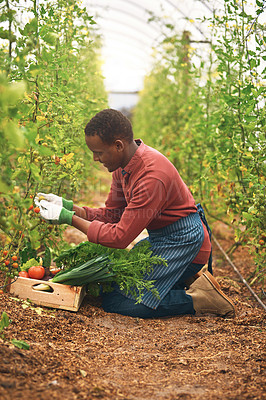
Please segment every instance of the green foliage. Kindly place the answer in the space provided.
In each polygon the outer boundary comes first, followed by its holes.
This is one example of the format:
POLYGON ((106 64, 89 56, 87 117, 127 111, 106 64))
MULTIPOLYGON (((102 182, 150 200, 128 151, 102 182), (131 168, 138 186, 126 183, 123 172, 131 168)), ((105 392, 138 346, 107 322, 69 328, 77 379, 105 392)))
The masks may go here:
POLYGON ((10 321, 7 314, 5 313, 7 312, 3 312, 1 317, 0 324, 0 334, 2 335, 3 330, 9 326, 10 322, 10 321))
POLYGON ((174 25, 167 25, 168 32, 158 49, 158 56, 150 75, 146 77, 145 86, 134 114, 134 130, 149 144, 158 148, 173 162, 188 185, 197 201, 203 203, 209 212, 217 218, 230 218, 235 227, 236 240, 248 245, 255 258, 258 273, 262 279, 265 262, 265 224, 266 220, 265 205, 265 109, 264 105, 265 89, 263 82, 265 75, 264 61, 265 39, 262 26, 257 17, 262 13, 262 4, 257 2, 256 14, 250 16, 243 1, 240 6, 236 0, 226 0, 222 11, 209 20, 208 47, 208 58, 191 47, 189 32, 184 32, 182 36, 176 34, 174 25))
MULTIPOLYGON (((5 339, 5 337, 3 333, 2 333, 6 327, 7 328, 10 324, 10 321, 8 315, 7 316, 6 312, 3 312, 1 317, 0 324, 0 337, 3 339, 5 339)), ((29 344, 22 340, 12 339, 11 342, 13 345, 21 349, 26 349, 27 351, 30 347, 29 344)))
MULTIPOLYGON (((99 55, 100 43, 93 27, 95 23, 92 17, 75 1, 58 0, 54 1, 30 1, 25 5, 24 1, 6 2, 1 5, 0 23, 3 27, 0 31, 0 68, 2 72, 0 79, 0 145, 4 150, 0 156, 0 163, 2 174, 0 185, 1 198, 0 221, 1 245, 8 249, 10 256, 30 242, 32 248, 44 253, 48 247, 58 252, 62 246, 60 242, 64 228, 60 226, 52 227, 41 221, 38 214, 32 210, 33 198, 38 191, 51 192, 75 199, 75 195, 84 184, 89 188, 93 183, 93 171, 86 148, 84 137, 84 128, 88 120, 98 111, 108 104, 100 69, 99 55)), ((48 250, 46 260, 49 264, 48 250)))
POLYGON ((32 248, 32 246, 30 242, 27 242, 23 248, 19 251, 19 255, 21 263, 25 263, 29 260, 34 259, 38 259, 38 263, 39 261, 39 257, 37 257, 37 253, 36 249, 32 248))
POLYGON ((9 146, 4 145, 7 151, 1 153, 0 159, 2 172, 0 180, 0 193, 7 193, 10 189, 10 181, 8 178, 11 172, 7 169, 10 168, 9 161, 11 150, 9 151, 8 146, 14 151, 20 150, 23 148, 25 140, 23 130, 15 124, 16 104, 23 95, 26 85, 22 82, 16 82, 9 84, 8 80, 4 74, 0 74, 0 137, 1 143, 9 143, 9 146))
POLYGON ((109 260, 106 255, 101 255, 90 259, 83 263, 79 266, 72 267, 68 269, 61 270, 52 280, 52 281, 57 283, 61 283, 74 286, 81 286, 86 285, 92 282, 100 282, 104 281, 109 280, 112 275, 108 268, 109 260))
POLYGON ((30 345, 24 341, 22 340, 13 339, 12 338, 11 343, 18 348, 28 350, 30 349, 30 345))
POLYGON ((25 271, 28 272, 29 268, 33 267, 31 266, 36 266, 40 265, 40 262, 34 258, 32 258, 30 259, 21 265, 20 269, 21 271, 25 271))
POLYGON ((150 244, 146 241, 141 242, 131 250, 108 248, 104 246, 88 242, 84 242, 77 246, 61 253, 55 260, 57 267, 63 268, 63 271, 58 273, 53 279, 54 282, 59 282, 74 285, 80 285, 89 284, 88 288, 91 293, 98 294, 96 283, 101 282, 105 291, 112 290, 112 286, 105 282, 114 282, 127 294, 132 294, 135 298, 137 302, 140 302, 145 289, 150 290, 157 296, 158 294, 154 287, 154 281, 145 279, 152 271, 154 265, 159 264, 167 265, 164 259, 158 256, 153 255, 150 246, 150 244))

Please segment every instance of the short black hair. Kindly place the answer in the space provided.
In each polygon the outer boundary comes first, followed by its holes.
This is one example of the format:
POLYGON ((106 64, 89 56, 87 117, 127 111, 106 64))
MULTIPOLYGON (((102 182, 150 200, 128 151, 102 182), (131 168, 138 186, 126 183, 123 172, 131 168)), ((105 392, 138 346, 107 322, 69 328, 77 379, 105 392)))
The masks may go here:
POLYGON ((85 136, 91 136, 98 135, 104 143, 111 144, 117 139, 124 139, 129 142, 129 143, 133 141, 133 131, 131 123, 129 119, 123 114, 119 111, 112 109, 104 109, 95 115, 88 123, 85 128, 85 136))

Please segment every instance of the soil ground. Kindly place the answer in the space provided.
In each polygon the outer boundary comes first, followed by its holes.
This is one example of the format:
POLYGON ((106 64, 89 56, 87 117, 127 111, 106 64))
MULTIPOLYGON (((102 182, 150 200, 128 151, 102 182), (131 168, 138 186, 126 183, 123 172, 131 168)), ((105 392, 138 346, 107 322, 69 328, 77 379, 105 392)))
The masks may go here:
MULTIPOLYGON (((5 310, 11 321, 9 327, 5 329, 5 337, 0 343, 0 400, 45 400, 49 399, 82 400, 104 399, 109 400, 124 400, 233 399, 266 399, 265 386, 265 313, 222 256, 218 249, 214 247, 214 274, 224 291, 233 301, 237 310, 236 319, 225 319, 209 315, 199 316, 183 316, 164 319, 154 319, 146 320, 105 313, 100 306, 100 299, 86 296, 78 312, 74 312, 39 307, 14 298, 7 294, 1 296, 1 313, 5 310), (30 346, 30 350, 23 350, 13 346, 9 341, 13 338, 26 341, 30 346)), ((246 250, 240 248, 233 253, 233 262, 245 278, 254 270, 251 259, 246 250)), ((229 248, 233 242, 233 234, 227 226, 219 224, 214 229, 216 237, 225 250, 229 248)), ((70 227, 66 233, 66 240, 77 243, 85 238, 70 227)), ((259 283, 253 288, 260 297, 263 290, 259 283)))

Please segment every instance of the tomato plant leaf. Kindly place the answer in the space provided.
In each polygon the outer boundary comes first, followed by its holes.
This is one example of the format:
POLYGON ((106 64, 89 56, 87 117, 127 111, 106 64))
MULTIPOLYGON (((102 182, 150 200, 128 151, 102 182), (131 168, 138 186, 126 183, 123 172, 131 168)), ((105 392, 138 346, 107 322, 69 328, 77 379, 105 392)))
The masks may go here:
POLYGON ((24 341, 22 340, 12 339, 11 341, 13 345, 21 349, 29 350, 30 349, 30 345, 24 341))
POLYGON ((2 332, 5 328, 9 326, 10 322, 8 315, 7 316, 6 312, 3 312, 1 317, 0 324, 0 333, 2 333, 2 332))

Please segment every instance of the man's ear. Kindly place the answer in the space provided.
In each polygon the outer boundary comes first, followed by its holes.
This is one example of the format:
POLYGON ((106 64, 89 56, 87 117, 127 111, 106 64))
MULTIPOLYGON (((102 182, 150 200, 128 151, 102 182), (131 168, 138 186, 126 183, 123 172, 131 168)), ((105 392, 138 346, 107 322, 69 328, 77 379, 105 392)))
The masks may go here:
POLYGON ((119 139, 116 139, 114 143, 116 148, 118 152, 122 152, 124 150, 125 146, 123 141, 119 139))

